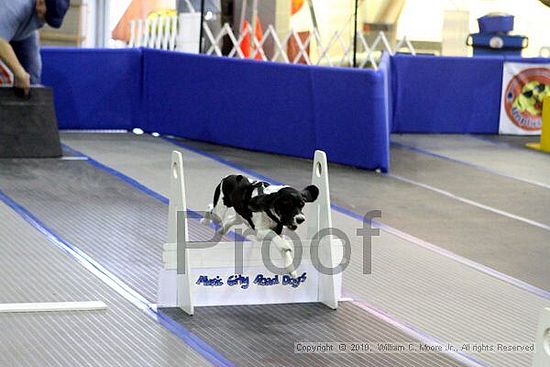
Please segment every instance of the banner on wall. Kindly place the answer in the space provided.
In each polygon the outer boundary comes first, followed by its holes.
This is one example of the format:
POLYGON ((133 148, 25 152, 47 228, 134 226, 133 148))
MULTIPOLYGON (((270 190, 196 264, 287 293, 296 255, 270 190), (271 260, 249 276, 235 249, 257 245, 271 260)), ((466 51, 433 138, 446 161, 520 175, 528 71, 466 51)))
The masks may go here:
POLYGON ((520 135, 539 135, 541 131, 542 119, 542 102, 545 96, 550 95, 550 64, 533 64, 505 62, 503 72, 503 91, 501 105, 501 112, 499 134, 520 135))

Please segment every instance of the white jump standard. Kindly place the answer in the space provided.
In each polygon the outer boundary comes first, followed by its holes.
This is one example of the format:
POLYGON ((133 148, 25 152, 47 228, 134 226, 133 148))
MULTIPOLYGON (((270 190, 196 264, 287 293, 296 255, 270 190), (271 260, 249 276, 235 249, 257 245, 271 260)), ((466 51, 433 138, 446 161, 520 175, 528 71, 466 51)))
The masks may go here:
POLYGON ((306 240, 293 239, 292 244, 295 249, 295 277, 288 275, 287 268, 279 248, 268 240, 261 242, 247 238, 245 241, 193 242, 189 240, 187 224, 183 158, 180 152, 172 152, 171 186, 168 227, 168 242, 164 245, 163 256, 164 267, 160 274, 158 307, 179 307, 191 316, 197 306, 249 305, 320 302, 333 309, 337 308, 340 299, 342 276, 329 270, 337 268, 344 255, 342 242, 331 234, 332 221, 328 180, 327 160, 324 152, 316 151, 314 160, 312 184, 319 188, 319 195, 316 201, 308 205, 306 240))

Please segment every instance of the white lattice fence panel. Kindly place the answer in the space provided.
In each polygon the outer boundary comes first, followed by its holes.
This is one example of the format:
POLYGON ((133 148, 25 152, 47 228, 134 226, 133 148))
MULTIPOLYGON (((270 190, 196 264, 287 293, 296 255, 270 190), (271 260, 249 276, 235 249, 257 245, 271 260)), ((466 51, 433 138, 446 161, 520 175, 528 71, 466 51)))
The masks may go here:
MULTIPOLYGON (((380 32, 370 45, 363 33, 358 32, 355 47, 354 40, 344 36, 347 25, 343 27, 324 42, 317 31, 310 32, 304 40, 297 31, 291 30, 285 37, 280 37, 275 28, 270 24, 260 39, 256 38, 250 24, 237 35, 229 24, 225 24, 217 35, 212 32, 207 22, 203 22, 204 36, 209 46, 205 51, 206 55, 223 56, 221 46, 226 36, 232 47, 226 57, 249 58, 286 63, 304 63, 310 65, 345 66, 352 66, 355 48, 359 49, 357 53, 358 66, 363 68, 370 66, 377 69, 377 59, 380 53, 387 52, 393 54, 406 48, 413 56, 415 52, 411 43, 405 37, 393 48, 384 33, 380 32), (289 58, 288 46, 291 41, 297 48, 295 55, 289 58), (271 44, 272 49, 267 53, 266 44, 271 44), (246 44, 250 47, 247 51, 246 44)), ((130 22, 131 32, 129 47, 145 47, 169 50, 176 50, 183 17, 158 17, 151 20, 135 20, 130 22)))
POLYGON ((175 50, 179 26, 178 18, 175 16, 164 16, 162 17, 157 17, 150 20, 132 20, 130 23, 130 38, 128 46, 132 48, 137 47, 144 47, 168 50, 175 50))

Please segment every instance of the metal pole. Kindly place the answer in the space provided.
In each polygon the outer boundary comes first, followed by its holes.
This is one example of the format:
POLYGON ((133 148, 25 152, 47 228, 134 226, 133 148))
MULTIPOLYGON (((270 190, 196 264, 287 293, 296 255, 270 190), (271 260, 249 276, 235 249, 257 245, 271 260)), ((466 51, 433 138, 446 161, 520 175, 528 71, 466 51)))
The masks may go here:
POLYGON ((203 23, 204 19, 205 3, 205 0, 201 0, 201 8, 200 13, 201 11, 200 20, 200 27, 199 50, 199 54, 203 52, 203 43, 204 27, 203 23))
POLYGON ((357 47, 358 19, 358 6, 359 0, 355 0, 354 22, 354 27, 353 48, 353 67, 356 68, 357 66, 357 47))
POLYGON ((246 16, 246 13, 248 5, 247 0, 243 0, 241 4, 241 14, 239 24, 239 35, 242 31, 243 33, 243 27, 246 16))
POLYGON ((251 24, 252 28, 250 38, 251 36, 250 49, 250 57, 255 60, 255 54, 254 49, 255 51, 256 29, 258 18, 258 0, 253 0, 252 17, 251 24))
POLYGON ((109 21, 110 15, 110 0, 99 0, 97 3, 96 17, 95 22, 97 32, 96 33, 93 47, 102 48, 109 47, 109 41, 111 36, 110 31, 109 21))
POLYGON ((319 32, 319 27, 313 2, 313 0, 308 0, 308 5, 313 26, 315 31, 319 32))

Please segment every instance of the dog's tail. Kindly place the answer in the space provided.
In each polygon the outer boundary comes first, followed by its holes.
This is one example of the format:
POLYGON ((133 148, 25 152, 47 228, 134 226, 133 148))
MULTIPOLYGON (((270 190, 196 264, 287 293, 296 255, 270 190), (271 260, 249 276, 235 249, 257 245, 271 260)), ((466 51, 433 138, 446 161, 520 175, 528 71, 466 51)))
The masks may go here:
POLYGON ((220 183, 216 188, 215 190, 213 204, 210 204, 203 218, 200 222, 205 225, 209 225, 212 222, 213 218, 213 213, 214 209, 217 204, 221 194, 221 187, 222 183, 220 183))

